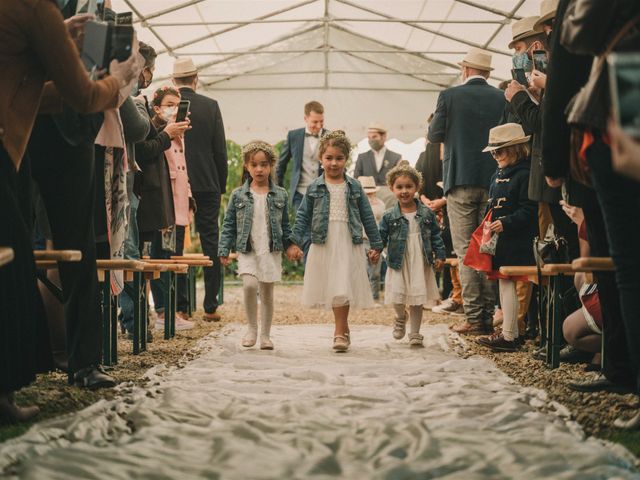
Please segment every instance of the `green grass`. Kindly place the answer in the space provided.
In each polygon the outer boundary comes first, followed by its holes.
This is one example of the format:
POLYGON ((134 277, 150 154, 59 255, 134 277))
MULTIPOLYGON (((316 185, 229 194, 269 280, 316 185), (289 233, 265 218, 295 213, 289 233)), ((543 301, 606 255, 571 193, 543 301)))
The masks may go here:
POLYGON ((12 438, 18 437, 27 431, 34 422, 28 422, 26 423, 6 425, 0 425, 0 443, 1 443, 12 438))
POLYGON ((626 447, 631 453, 640 458, 640 431, 616 431, 611 433, 605 438, 613 442, 619 443, 626 447))

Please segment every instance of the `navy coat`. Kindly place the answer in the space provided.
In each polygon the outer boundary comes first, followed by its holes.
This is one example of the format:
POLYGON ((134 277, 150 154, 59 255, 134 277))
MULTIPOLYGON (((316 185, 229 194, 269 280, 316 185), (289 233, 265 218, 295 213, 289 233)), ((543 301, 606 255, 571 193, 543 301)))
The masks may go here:
POLYGON ((428 140, 432 143, 445 143, 443 170, 444 195, 455 186, 476 186, 488 189, 495 168, 495 163, 490 154, 481 152, 488 142, 490 129, 499 124, 506 102, 503 92, 487 83, 483 78, 473 78, 465 84, 449 88, 440 93, 433 119, 428 130, 428 140))
POLYGON ((493 259, 493 269, 497 270, 502 266, 535 265, 533 253, 533 241, 538 232, 537 203, 528 198, 528 187, 530 171, 530 164, 528 160, 524 159, 515 164, 496 171, 491 181, 488 209, 493 207, 492 221, 501 220, 504 228, 499 237, 495 255, 493 259))

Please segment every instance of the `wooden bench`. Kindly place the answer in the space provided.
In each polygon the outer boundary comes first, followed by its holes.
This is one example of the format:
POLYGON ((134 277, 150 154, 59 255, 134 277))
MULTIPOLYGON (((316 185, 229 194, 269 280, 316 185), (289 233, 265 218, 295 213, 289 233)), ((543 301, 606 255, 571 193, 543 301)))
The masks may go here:
MULTIPOLYGON (((196 277, 198 268, 205 266, 212 266, 213 264, 209 257, 199 253, 191 253, 189 254, 185 254, 181 256, 171 256, 170 259, 173 260, 180 261, 181 263, 189 265, 187 276, 187 291, 188 307, 187 312, 189 316, 192 316, 195 312, 197 308, 196 289, 196 277), (201 261, 203 260, 211 263, 208 265, 203 265, 198 263, 194 263, 194 261, 201 261)), ((221 281, 221 290, 219 293, 219 300, 222 304, 222 299, 221 297, 223 289, 221 281)))
POLYGON ((454 257, 452 258, 447 258, 445 261, 445 265, 449 266, 450 267, 458 267, 459 263, 459 259, 454 257))
POLYGON ((58 269, 58 263, 64 263, 69 262, 73 263, 81 261, 82 257, 82 252, 78 250, 33 250, 37 272, 36 275, 38 279, 51 293, 59 302, 64 302, 64 298, 62 290, 60 286, 54 284, 47 276, 46 271, 58 269))
POLYGON ((46 260, 64 262, 78 262, 82 260, 82 255, 81 251, 75 250, 34 250, 34 258, 37 260, 46 260))
MULTIPOLYGON (((564 339, 562 331, 562 308, 563 294, 566 287, 566 278, 575 273, 571 264, 546 264, 540 269, 541 276, 548 281, 540 285, 539 295, 543 295, 543 287, 546 287, 546 298, 545 307, 540 313, 540 326, 545 328, 541 335, 541 346, 546 346, 546 363, 549 368, 554 369, 559 367, 559 353, 564 345, 564 339)), ((534 266, 505 266, 500 268, 500 273, 510 276, 527 276, 530 281, 538 282, 538 268, 534 266)))
POLYGON ((14 252, 12 248, 6 247, 0 247, 0 266, 6 265, 7 264, 11 262, 14 258, 14 252))

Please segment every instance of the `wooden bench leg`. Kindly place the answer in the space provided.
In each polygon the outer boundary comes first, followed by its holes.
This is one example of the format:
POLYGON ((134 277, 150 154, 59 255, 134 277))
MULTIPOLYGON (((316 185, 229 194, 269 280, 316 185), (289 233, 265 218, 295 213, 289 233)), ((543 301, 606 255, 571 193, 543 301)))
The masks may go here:
POLYGON ((218 304, 219 306, 223 305, 224 301, 224 286, 225 268, 222 264, 220 267, 220 285, 218 295, 218 304))
POLYGON ((118 341, 118 296, 113 294, 111 297, 111 309, 110 313, 111 337, 110 336, 111 344, 111 356, 112 364, 114 365, 118 363, 117 341, 118 341))
POLYGON ((175 337, 175 326, 177 306, 177 274, 174 272, 169 272, 169 285, 171 306, 170 310, 171 314, 171 318, 170 327, 171 338, 175 337))
POLYGON ((104 279, 101 286, 101 293, 102 291, 101 300, 102 319, 103 331, 103 365, 112 365, 111 350, 111 328, 110 324, 112 303, 111 300, 110 271, 104 271, 104 279))
POLYGON ((140 324, 139 328, 140 344, 140 351, 145 352, 147 349, 148 315, 148 311, 147 288, 148 282, 142 273, 139 273, 139 283, 138 287, 139 289, 140 313, 140 324))
POLYGON ((563 321, 562 314, 563 297, 564 275, 559 274, 551 277, 549 281, 550 287, 550 296, 549 327, 547 351, 547 366, 552 369, 558 368, 560 363, 559 357, 559 353, 562 348, 563 344, 562 325, 563 321))
POLYGON ((190 266, 188 270, 187 279, 187 285, 188 307, 188 314, 190 317, 195 313, 196 309, 196 277, 197 267, 190 266))
POLYGON ((133 272, 133 280, 132 285, 128 284, 125 284, 125 290, 132 300, 133 304, 133 327, 132 334, 133 338, 132 341, 133 345, 132 346, 133 354, 136 355, 140 353, 141 329, 140 331, 141 319, 141 299, 140 288, 142 281, 142 272, 133 272))
POLYGON ((172 307, 171 303, 170 272, 162 272, 161 276, 163 280, 164 294, 164 339, 167 340, 171 338, 171 315, 172 307))

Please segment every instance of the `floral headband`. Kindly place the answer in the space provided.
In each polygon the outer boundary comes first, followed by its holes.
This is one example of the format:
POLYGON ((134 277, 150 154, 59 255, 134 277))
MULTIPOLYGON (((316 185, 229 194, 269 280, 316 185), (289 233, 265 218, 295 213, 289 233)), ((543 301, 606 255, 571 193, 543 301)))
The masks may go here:
POLYGON ((271 159, 276 159, 277 155, 275 149, 269 144, 265 142, 259 141, 255 141, 249 143, 242 148, 242 153, 243 157, 248 154, 251 156, 260 151, 264 153, 268 157, 271 159))
POLYGON ((179 91, 172 87, 168 86, 164 86, 159 88, 153 93, 153 100, 154 100, 160 95, 173 94, 179 96, 181 96, 180 95, 179 91))
POLYGON ((346 134, 343 130, 334 130, 322 136, 320 141, 325 145, 331 144, 331 141, 339 141, 346 145, 349 151, 353 150, 352 149, 352 145, 349 139, 346 134))

